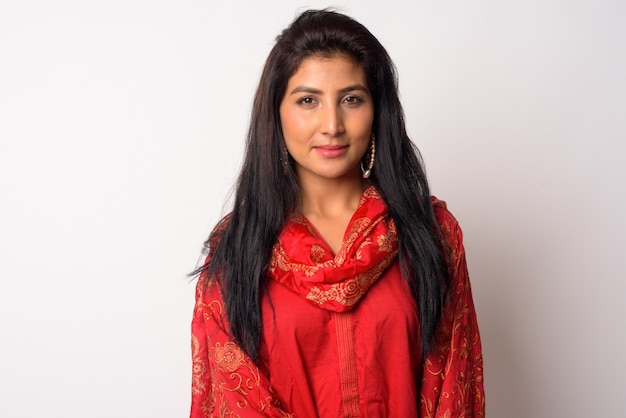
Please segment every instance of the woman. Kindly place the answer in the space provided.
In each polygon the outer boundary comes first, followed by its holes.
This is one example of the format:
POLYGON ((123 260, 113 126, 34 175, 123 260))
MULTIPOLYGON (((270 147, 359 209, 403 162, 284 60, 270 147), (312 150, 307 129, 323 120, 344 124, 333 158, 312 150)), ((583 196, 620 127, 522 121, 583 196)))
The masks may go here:
POLYGON ((340 13, 324 10, 304 12, 280 35, 267 60, 254 101, 243 167, 238 181, 233 211, 218 224, 207 241, 208 258, 200 270, 192 328, 193 374, 191 416, 350 417, 484 417, 481 349, 459 226, 442 202, 430 197, 428 184, 417 152, 406 133, 393 64, 384 48, 364 26, 340 13))

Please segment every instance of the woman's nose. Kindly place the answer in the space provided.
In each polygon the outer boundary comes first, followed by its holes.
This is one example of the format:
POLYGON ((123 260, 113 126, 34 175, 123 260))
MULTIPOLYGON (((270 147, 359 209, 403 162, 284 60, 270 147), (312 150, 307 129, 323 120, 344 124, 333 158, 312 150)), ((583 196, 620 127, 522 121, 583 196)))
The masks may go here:
POLYGON ((322 108, 320 118, 320 128, 321 132, 330 136, 335 136, 340 134, 344 132, 343 117, 342 112, 339 106, 330 105, 322 108))

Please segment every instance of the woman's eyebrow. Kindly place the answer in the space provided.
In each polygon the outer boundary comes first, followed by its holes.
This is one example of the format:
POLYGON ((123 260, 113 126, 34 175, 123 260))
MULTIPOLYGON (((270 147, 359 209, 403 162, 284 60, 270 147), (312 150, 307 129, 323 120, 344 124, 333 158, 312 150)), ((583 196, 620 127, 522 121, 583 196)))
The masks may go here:
POLYGON ((316 89, 312 87, 302 86, 298 86, 292 90, 290 94, 302 93, 321 94, 323 93, 322 90, 316 89))
MULTIPOLYGON (((291 91, 290 94, 302 93, 321 94, 323 93, 323 91, 312 87, 304 86, 298 86, 291 91)), ((339 93, 347 93, 353 91, 361 91, 369 93, 369 89, 364 86, 360 84, 356 84, 339 89, 339 93)))
POLYGON ((366 93, 369 93, 369 89, 366 87, 360 84, 356 84, 340 89, 339 92, 342 93, 346 93, 354 91, 362 91, 366 93))

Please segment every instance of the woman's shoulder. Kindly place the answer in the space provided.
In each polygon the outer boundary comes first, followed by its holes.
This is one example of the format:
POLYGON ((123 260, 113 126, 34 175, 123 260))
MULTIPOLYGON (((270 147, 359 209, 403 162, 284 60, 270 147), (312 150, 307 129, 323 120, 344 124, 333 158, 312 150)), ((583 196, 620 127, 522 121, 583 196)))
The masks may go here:
POLYGON ((431 196, 431 201, 436 220, 449 246, 453 249, 462 247, 463 243, 463 234, 460 226, 457 220, 448 208, 448 206, 446 202, 434 196, 431 196))
POLYGON ((443 200, 441 200, 435 196, 431 196, 431 201, 436 219, 441 226, 448 225, 458 227, 458 221, 451 212, 448 207, 447 203, 443 200))
POLYGON ((214 227, 210 233, 208 239, 205 241, 204 248, 205 255, 209 256, 209 258, 214 254, 215 249, 221 240, 230 222, 232 214, 231 212, 220 219, 214 227))
POLYGON ((228 213, 220 219, 214 227, 210 234, 210 237, 217 236, 217 237, 221 237, 229 224, 232 216, 232 213, 228 213))
POLYGON ((208 268, 217 247, 221 241, 227 227, 230 221, 231 215, 230 213, 219 220, 210 233, 207 239, 204 243, 204 250, 203 248, 204 259, 203 266, 198 270, 199 274, 197 286, 197 291, 203 294, 209 289, 210 285, 216 282, 213 276, 209 277, 208 268))

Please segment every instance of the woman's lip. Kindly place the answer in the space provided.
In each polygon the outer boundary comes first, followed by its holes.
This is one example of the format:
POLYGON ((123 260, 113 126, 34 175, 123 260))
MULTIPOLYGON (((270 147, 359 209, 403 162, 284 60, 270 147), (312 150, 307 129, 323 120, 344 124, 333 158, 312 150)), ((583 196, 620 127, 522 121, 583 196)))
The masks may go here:
POLYGON ((346 145, 323 145, 319 146, 315 146, 314 149, 317 153, 324 157, 329 158, 334 158, 339 157, 343 155, 347 152, 348 146, 346 145))

